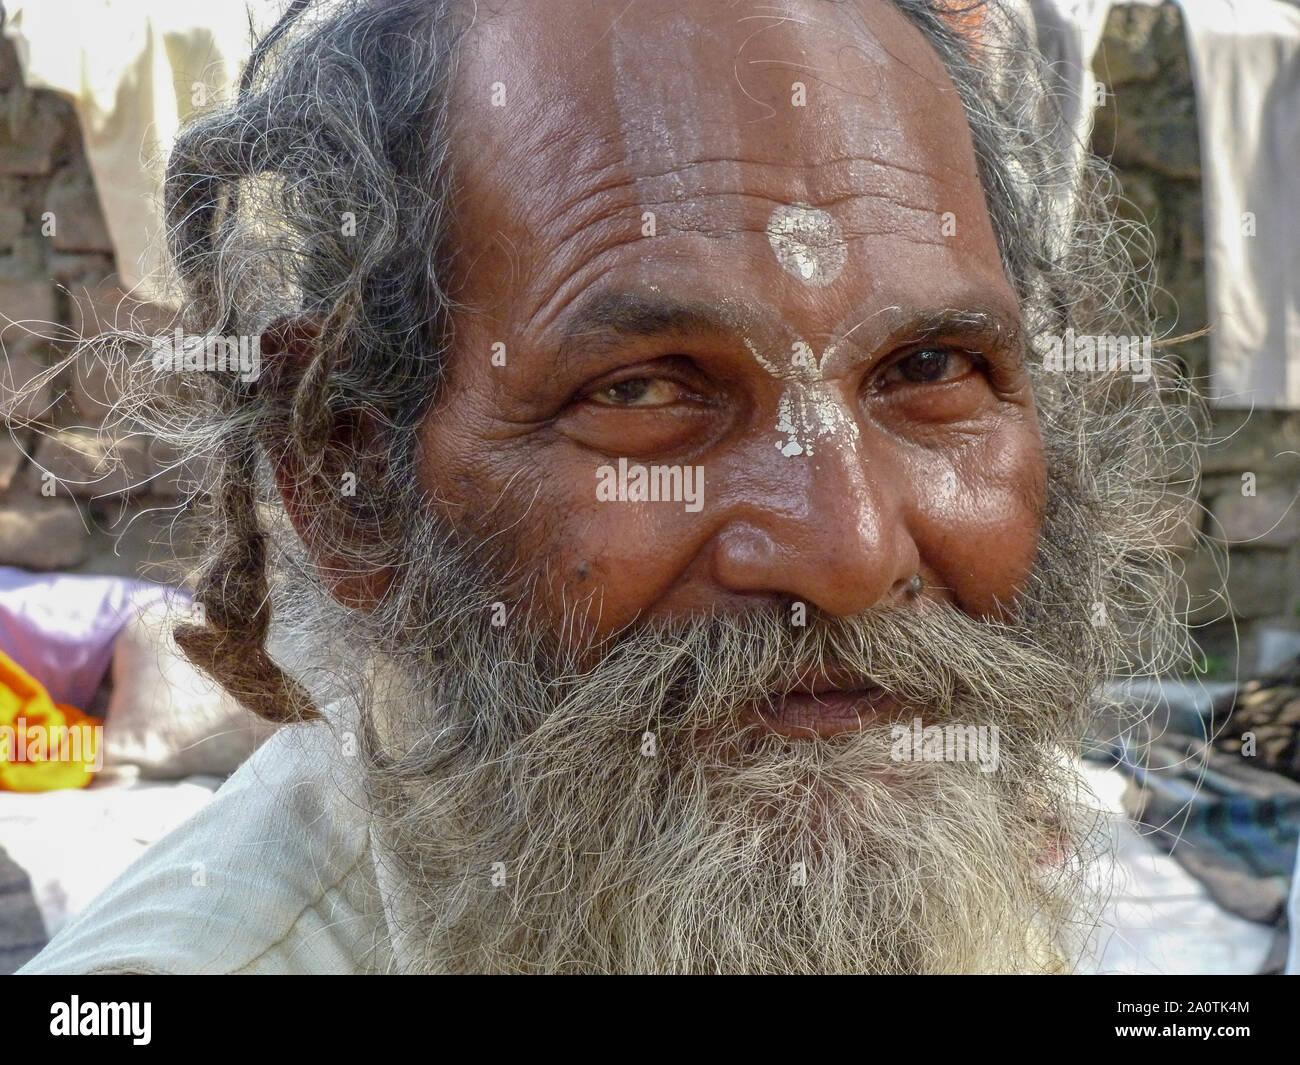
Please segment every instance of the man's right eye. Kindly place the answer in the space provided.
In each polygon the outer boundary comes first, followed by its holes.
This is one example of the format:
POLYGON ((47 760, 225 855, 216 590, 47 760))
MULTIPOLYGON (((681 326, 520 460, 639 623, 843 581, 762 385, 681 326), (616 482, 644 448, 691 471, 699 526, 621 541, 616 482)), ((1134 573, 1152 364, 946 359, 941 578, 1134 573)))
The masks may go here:
POLYGON ((682 389, 675 383, 664 378, 639 377, 627 379, 604 387, 590 394, 589 399, 600 405, 643 409, 668 406, 682 398, 682 389))

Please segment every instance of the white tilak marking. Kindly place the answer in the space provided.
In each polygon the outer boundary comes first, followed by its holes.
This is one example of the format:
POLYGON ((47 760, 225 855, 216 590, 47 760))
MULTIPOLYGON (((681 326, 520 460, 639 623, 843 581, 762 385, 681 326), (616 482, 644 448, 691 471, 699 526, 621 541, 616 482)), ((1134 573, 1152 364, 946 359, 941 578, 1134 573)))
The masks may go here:
POLYGON ((745 338, 744 342, 747 348, 756 361, 771 375, 779 379, 796 379, 792 368, 783 368, 765 358, 749 338, 745 338))
POLYGON ((748 338, 744 341, 748 349, 758 363, 775 378, 790 382, 778 401, 778 416, 775 429, 787 438, 774 444, 785 457, 814 454, 813 442, 823 437, 835 437, 846 442, 855 451, 860 432, 853 419, 846 414, 835 398, 832 386, 824 378, 822 372, 834 350, 833 346, 825 351, 819 362, 810 352, 805 365, 782 366, 763 356, 748 338))
POLYGON ((802 204, 781 205, 772 212, 766 227, 767 237, 780 264, 787 272, 810 286, 821 287, 832 283, 843 270, 847 257, 847 250, 840 225, 827 211, 802 204))
POLYGON ((858 427, 835 400, 826 383, 811 385, 800 383, 788 387, 779 400, 776 430, 786 435, 786 440, 775 445, 785 457, 814 454, 813 441, 823 437, 836 438, 847 443, 851 450, 856 450, 859 434, 858 427))

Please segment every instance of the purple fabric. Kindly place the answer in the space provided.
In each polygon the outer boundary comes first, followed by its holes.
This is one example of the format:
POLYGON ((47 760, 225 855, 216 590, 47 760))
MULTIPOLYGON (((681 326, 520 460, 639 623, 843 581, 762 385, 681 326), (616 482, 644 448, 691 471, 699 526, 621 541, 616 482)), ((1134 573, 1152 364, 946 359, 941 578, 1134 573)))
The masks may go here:
POLYGON ((29 572, 18 568, 0 566, 0 649, 45 687, 53 701, 85 710, 89 706, 110 665, 114 641, 125 623, 143 608, 161 599, 182 605, 190 599, 184 591, 151 582, 121 578, 29 572))

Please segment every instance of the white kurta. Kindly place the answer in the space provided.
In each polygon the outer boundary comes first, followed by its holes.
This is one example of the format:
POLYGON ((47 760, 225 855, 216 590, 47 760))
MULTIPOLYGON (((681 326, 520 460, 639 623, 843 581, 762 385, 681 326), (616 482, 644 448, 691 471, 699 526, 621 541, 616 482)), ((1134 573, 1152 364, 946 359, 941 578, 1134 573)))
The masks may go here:
POLYGON ((387 970, 391 957, 387 925, 376 893, 367 823, 336 730, 321 723, 280 729, 227 782, 199 813, 156 843, 19 972, 26 973, 145 972, 210 974, 263 973, 358 973, 387 970))

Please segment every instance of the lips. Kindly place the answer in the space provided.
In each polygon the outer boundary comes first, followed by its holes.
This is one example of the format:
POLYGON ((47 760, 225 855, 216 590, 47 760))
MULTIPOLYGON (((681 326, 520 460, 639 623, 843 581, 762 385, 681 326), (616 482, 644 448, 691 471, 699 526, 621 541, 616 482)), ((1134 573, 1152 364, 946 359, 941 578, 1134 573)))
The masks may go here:
POLYGON ((826 680, 819 682, 793 686, 768 704, 747 709, 743 716, 743 724, 756 724, 785 737, 805 739, 814 737, 827 738, 847 732, 858 731, 894 716, 899 708, 893 696, 879 685, 826 680))

